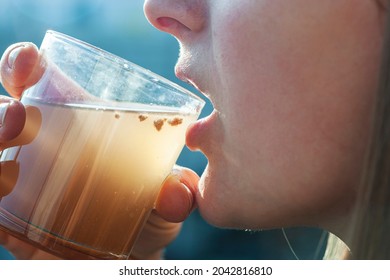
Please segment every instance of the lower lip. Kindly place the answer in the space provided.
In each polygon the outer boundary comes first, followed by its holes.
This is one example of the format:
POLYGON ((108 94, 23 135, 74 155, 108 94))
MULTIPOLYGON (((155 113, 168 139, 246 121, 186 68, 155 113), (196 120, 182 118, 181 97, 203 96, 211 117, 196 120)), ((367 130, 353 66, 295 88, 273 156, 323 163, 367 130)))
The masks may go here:
POLYGON ((217 115, 215 111, 207 117, 201 119, 189 126, 186 133, 186 143, 187 147, 191 150, 198 150, 202 148, 200 147, 208 143, 206 142, 210 140, 210 134, 212 131, 212 127, 217 115))

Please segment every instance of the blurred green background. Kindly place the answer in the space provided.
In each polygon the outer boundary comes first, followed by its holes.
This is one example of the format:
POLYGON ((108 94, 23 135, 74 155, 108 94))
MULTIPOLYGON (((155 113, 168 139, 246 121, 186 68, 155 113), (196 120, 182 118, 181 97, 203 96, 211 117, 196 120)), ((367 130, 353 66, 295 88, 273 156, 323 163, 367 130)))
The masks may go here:
MULTIPOLYGON (((151 70, 193 91, 194 90, 176 78, 173 71, 178 55, 178 45, 175 39, 169 35, 155 30, 143 16, 143 0, 0 0, 0 53, 4 52, 9 45, 16 42, 29 41, 39 45, 47 29, 51 29, 62 32, 90 43, 151 70)), ((295 259, 282 230, 255 231, 245 231, 217 229, 207 224, 196 211, 184 222, 182 231, 179 236, 166 250, 166 259, 295 259)), ((291 245, 300 259, 317 259, 322 257, 325 244, 325 233, 317 229, 295 228, 286 230, 286 234, 291 245)), ((207 163, 207 159, 200 153, 184 150, 179 159, 178 164, 192 168, 200 175, 207 163)), ((11 255, 0 247, 0 259, 13 259, 11 255)), ((209 101, 201 116, 209 114, 212 109, 209 101)), ((0 94, 6 94, 5 90, 0 85, 0 94)))

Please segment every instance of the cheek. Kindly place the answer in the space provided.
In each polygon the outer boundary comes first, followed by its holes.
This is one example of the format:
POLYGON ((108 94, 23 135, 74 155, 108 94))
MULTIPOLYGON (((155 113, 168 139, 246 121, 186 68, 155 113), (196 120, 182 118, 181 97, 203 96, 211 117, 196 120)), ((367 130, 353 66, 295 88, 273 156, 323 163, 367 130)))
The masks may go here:
POLYGON ((377 29, 376 14, 367 11, 367 6, 361 7, 364 13, 357 8, 352 15, 350 9, 341 5, 323 4, 324 11, 320 12, 309 4, 307 19, 299 20, 301 11, 292 7, 282 10, 275 0, 275 4, 263 5, 256 16, 260 21, 249 21, 254 15, 232 19, 223 17, 224 26, 219 26, 221 39, 214 46, 218 56, 217 71, 220 75, 222 95, 217 98, 216 106, 220 108, 231 142, 243 143, 242 149, 234 149, 241 153, 252 153, 244 147, 250 147, 259 153, 280 155, 284 151, 286 156, 294 152, 292 158, 317 155, 324 153, 346 153, 361 150, 368 127, 369 116, 372 104, 372 97, 376 87, 380 46, 380 35, 377 29), (277 14, 281 20, 276 22, 272 16, 277 14), (311 21, 309 16, 317 15, 317 20, 311 21), (337 13, 329 14, 336 8, 342 9, 337 13), (230 32, 222 32, 223 28, 228 28, 230 32), (241 32, 245 28, 248 32, 241 32))
MULTIPOLYGON (((229 108, 236 114, 228 114, 222 119, 226 136, 220 146, 224 153, 209 154, 210 174, 206 179, 207 190, 204 196, 206 200, 199 206, 213 216, 213 222, 222 226, 228 224, 237 228, 242 221, 249 227, 259 228, 302 225, 317 225, 325 215, 339 215, 348 210, 354 200, 354 192, 360 176, 369 129, 369 118, 371 106, 363 106, 347 104, 328 103, 327 110, 321 109, 324 104, 310 104, 310 106, 277 106, 272 109, 263 108, 255 114, 250 111, 255 110, 254 101, 241 105, 243 109, 237 112, 236 108, 229 108)), ((372 104, 370 100, 365 104, 372 104)))
MULTIPOLYGON (((263 22, 243 33, 242 26, 251 27, 251 22, 233 22, 226 19, 230 32, 222 33, 222 39, 214 45, 217 56, 217 71, 222 82, 220 88, 223 95, 216 97, 216 105, 221 112, 221 118, 226 137, 221 144, 225 153, 222 158, 210 158, 212 172, 215 178, 209 177, 208 184, 216 188, 209 191, 217 193, 218 185, 225 186, 218 194, 222 200, 230 201, 227 205, 236 205, 235 201, 245 201, 256 213, 268 213, 270 222, 289 218, 290 222, 309 222, 308 211, 315 216, 332 208, 337 212, 346 210, 340 209, 352 202, 354 189, 358 179, 368 136, 373 94, 376 88, 381 40, 373 14, 363 17, 353 15, 362 22, 348 22, 350 17, 341 13, 333 18, 326 17, 320 18, 315 23, 290 21, 289 15, 278 14, 288 22, 278 22, 262 17, 263 22), (267 30, 272 22, 272 34, 267 30), (239 187, 239 193, 233 191, 239 187)), ((291 15, 301 18, 293 10, 287 9, 291 15)), ((240 208, 230 213, 240 214, 240 208)))
MULTIPOLYGON (((295 88, 287 86, 283 89, 281 85, 273 85, 268 88, 262 88, 269 80, 253 84, 250 92, 236 90, 230 94, 232 98, 224 103, 228 112, 236 112, 236 114, 226 113, 224 125, 229 136, 224 144, 225 151, 229 149, 234 167, 246 166, 245 175, 249 188, 258 188, 269 194, 275 205, 285 204, 294 207, 299 204, 303 209, 312 211, 319 208, 325 209, 332 204, 344 199, 346 205, 353 197, 352 192, 358 180, 369 132, 370 118, 373 101, 373 91, 376 79, 368 79, 375 71, 374 67, 367 67, 371 70, 361 72, 348 69, 354 78, 350 80, 335 67, 328 72, 320 75, 318 79, 300 80, 300 75, 313 65, 305 64, 304 70, 291 72, 282 69, 273 76, 281 76, 283 72, 287 77, 279 82, 296 77, 295 88), (329 82, 326 86, 322 84, 323 80, 329 82), (262 89, 255 92, 255 86, 262 89)), ((245 85, 239 85, 244 89, 245 85)))

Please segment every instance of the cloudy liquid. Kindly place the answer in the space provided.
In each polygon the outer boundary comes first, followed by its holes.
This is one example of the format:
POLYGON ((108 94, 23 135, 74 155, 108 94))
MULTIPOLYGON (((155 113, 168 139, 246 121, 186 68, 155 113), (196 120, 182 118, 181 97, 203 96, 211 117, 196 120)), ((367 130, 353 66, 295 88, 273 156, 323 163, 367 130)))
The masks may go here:
POLYGON ((28 120, 21 136, 16 141, 18 146, 4 150, 1 155, 2 171, 0 201, 0 223, 15 235, 64 258, 92 258, 127 259, 139 231, 152 209, 161 184, 171 170, 184 144, 185 131, 189 123, 195 120, 193 116, 170 113, 121 111, 82 107, 51 105, 24 98, 23 102, 27 107, 28 120))

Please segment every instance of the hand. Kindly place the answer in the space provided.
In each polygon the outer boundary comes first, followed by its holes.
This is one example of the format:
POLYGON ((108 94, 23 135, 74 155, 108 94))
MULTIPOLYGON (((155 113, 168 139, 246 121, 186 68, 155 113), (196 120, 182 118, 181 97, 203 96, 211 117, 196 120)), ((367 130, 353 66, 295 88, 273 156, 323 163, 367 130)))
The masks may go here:
MULTIPOLYGON (((174 170, 166 180, 163 185, 157 200, 156 208, 152 213, 132 253, 132 258, 139 259, 156 259, 161 258, 163 250, 179 233, 182 221, 191 213, 195 206, 194 195, 199 178, 193 171, 176 166, 174 170)), ((18 43, 9 47, 2 56, 0 63, 0 76, 2 84, 12 98, 0 95, 0 150, 5 148, 9 142, 22 132, 26 117, 25 109, 22 103, 18 101, 25 89, 35 84, 43 74, 45 65, 40 56, 37 47, 30 43, 18 43)), ((57 259, 53 256, 11 236, 0 230, 0 243, 18 259, 57 259)))

